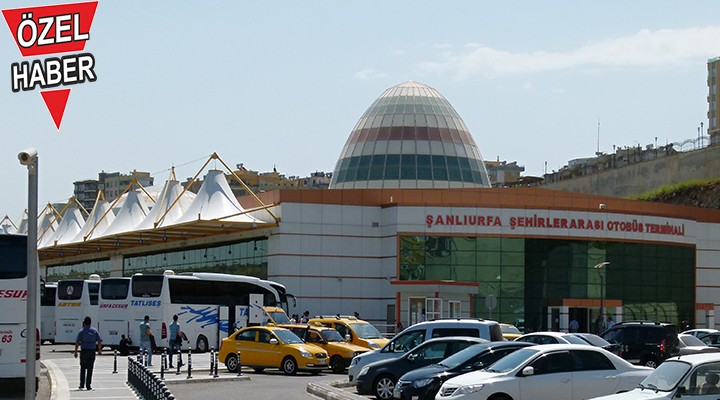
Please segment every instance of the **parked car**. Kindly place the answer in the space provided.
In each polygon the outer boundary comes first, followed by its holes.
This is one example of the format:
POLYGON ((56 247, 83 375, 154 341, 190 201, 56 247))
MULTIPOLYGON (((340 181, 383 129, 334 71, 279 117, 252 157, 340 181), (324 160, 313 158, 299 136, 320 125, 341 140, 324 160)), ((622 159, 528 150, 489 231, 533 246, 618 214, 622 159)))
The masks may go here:
POLYGON ((682 332, 682 334, 689 334, 699 338, 709 334, 719 332, 717 329, 703 328, 699 328, 697 329, 693 329, 682 332))
POLYGON ((336 315, 334 316, 316 316, 308 321, 309 324, 321 324, 336 329, 343 337, 348 338, 350 343, 370 349, 378 349, 387 344, 389 340, 383 337, 376 327, 366 321, 357 318, 353 316, 348 316, 336 315))
POLYGON ((719 347, 720 349, 720 332, 716 332, 712 333, 709 333, 699 337, 700 340, 705 344, 709 346, 715 347, 719 347))
POLYGON ((507 340, 513 340, 522 335, 522 333, 518 328, 511 324, 500 323, 500 326, 502 331, 503 337, 507 340))
POLYGON ((678 353, 677 347, 679 341, 676 326, 668 323, 649 321, 626 321, 614 325, 599 336, 611 343, 622 345, 621 357, 633 363, 655 368, 669 357, 678 353))
POLYGON ((333 372, 338 373, 343 373, 352 360, 352 358, 369 350, 368 348, 355 345, 346 341, 338 331, 332 328, 320 325, 301 324, 293 325, 282 326, 290 330, 305 342, 321 347, 327 351, 329 358, 329 365, 333 372))
POLYGON ((251 367, 257 372, 261 372, 266 368, 278 368, 288 375, 295 375, 298 370, 309 371, 315 374, 328 367, 328 355, 325 350, 317 346, 305 343, 296 335, 287 329, 274 326, 255 326, 241 329, 222 340, 217 360, 224 363, 229 372, 237 372, 238 364, 251 367), (238 361, 238 353, 242 355, 238 361))
POLYGON ((408 372, 401 376, 395 386, 393 398, 403 400, 433 400, 439 389, 445 381, 458 375, 484 368, 516 350, 535 345, 527 342, 506 341, 504 342, 492 342, 473 345, 443 360, 439 363, 431 365, 408 372))
POLYGON ((669 358, 637 386, 634 390, 623 393, 594 398, 594 400, 654 400, 682 398, 687 398, 695 400, 715 400, 720 398, 720 390, 717 385, 720 380, 720 353, 703 353, 669 358))
POLYGON ((356 389, 358 394, 365 395, 373 395, 379 400, 387 400, 393 397, 393 391, 398 378, 409 371, 439 362, 463 349, 475 344, 488 343, 485 339, 470 337, 440 337, 425 341, 400 357, 373 362, 365 366, 359 373, 356 380, 356 389))
POLYGON ((357 356, 353 359, 348 369, 349 381, 353 383, 362 368, 372 362, 399 357, 426 340, 437 337, 460 336, 478 337, 491 341, 504 341, 500 326, 496 321, 469 319, 438 319, 440 320, 427 321, 415 324, 405 329, 394 337, 381 349, 367 352, 357 356))
POLYGON ((716 347, 709 346, 701 340, 694 336, 689 334, 678 334, 679 341, 678 348, 678 354, 682 356, 683 355, 695 354, 700 353, 709 353, 720 352, 720 348, 716 347))
POLYGON ((610 352, 619 356, 621 355, 621 346, 618 344, 612 344, 608 342, 604 339, 597 335, 589 333, 571 333, 580 338, 593 346, 600 347, 610 352))
POLYGON ((515 341, 519 341, 537 344, 571 344, 588 345, 588 342, 570 333, 566 333, 549 331, 547 332, 535 332, 522 335, 515 339, 515 341))
POLYGON ((636 366, 605 350, 594 346, 570 344, 549 344, 520 349, 504 357, 484 370, 466 373, 448 380, 441 387, 435 399, 442 400, 453 400, 457 399, 470 400, 496 399, 515 400, 523 399, 544 400, 561 400, 582 399, 630 390, 648 376, 653 370, 647 367, 636 366))

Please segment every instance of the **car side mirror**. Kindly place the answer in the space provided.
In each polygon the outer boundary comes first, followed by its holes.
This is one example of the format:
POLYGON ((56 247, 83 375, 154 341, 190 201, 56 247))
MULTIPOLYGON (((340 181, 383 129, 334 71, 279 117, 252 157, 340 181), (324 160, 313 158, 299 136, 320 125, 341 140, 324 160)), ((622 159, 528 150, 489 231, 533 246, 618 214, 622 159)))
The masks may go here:
POLYGON ((350 334, 346 334, 345 337, 345 341, 347 342, 351 342, 351 336, 350 334))
POLYGON ((417 357, 419 355, 415 354, 409 354, 407 358, 408 361, 414 361, 417 357))
POLYGON ((479 362, 474 363, 470 366, 473 368, 471 369, 478 370, 485 368, 485 364, 483 362, 479 361, 479 362))
POLYGON ((530 376, 534 375, 534 368, 530 366, 523 368, 522 372, 521 373, 522 376, 530 376))
POLYGON ((390 342, 388 346, 388 350, 391 352, 394 352, 395 348, 395 344, 394 342, 390 342))
POLYGON ((277 339, 275 338, 271 338, 269 342, 271 344, 275 345, 279 343, 277 339))

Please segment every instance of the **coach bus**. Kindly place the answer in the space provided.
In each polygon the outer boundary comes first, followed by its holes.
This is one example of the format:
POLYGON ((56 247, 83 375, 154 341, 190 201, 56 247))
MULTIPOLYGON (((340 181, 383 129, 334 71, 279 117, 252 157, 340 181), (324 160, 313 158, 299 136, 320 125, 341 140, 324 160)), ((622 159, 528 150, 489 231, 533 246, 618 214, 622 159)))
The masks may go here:
MULTIPOLYGON (((36 360, 40 358, 40 334, 38 329, 32 336, 27 334, 27 250, 26 245, 27 237, 23 235, 16 235, 0 234, 0 378, 3 382, 3 388, 13 387, 15 389, 24 386, 26 355, 26 339, 28 335, 36 341, 36 360)), ((40 364, 39 361, 36 365, 36 378, 39 372, 40 364)), ((39 323, 39 307, 36 312, 38 325, 39 323)))
POLYGON ((41 282, 40 312, 41 324, 40 328, 41 336, 41 342, 49 341, 49 342, 54 343, 55 337, 55 309, 56 303, 57 283, 47 283, 41 282))
POLYGON ((139 345, 140 324, 146 314, 150 317, 151 330, 158 347, 168 347, 168 331, 173 315, 177 314, 188 344, 198 352, 205 352, 211 347, 218 348, 219 340, 231 333, 230 327, 238 327, 263 324, 266 320, 263 306, 287 306, 287 299, 293 296, 286 293, 284 286, 278 283, 248 276, 213 273, 188 273, 176 274, 171 270, 162 274, 144 275, 140 274, 132 275, 129 312, 131 324, 130 335, 134 345, 139 345))
POLYGON ((60 280, 57 284, 56 312, 55 319, 56 322, 55 343, 75 343, 78 333, 82 327, 82 322, 85 316, 90 316, 94 325, 98 319, 98 306, 99 298, 100 276, 96 274, 92 274, 87 280, 80 279, 60 280))
POLYGON ((131 278, 127 277, 114 277, 101 279, 100 285, 99 304, 98 303, 99 313, 97 321, 97 327, 104 345, 114 348, 118 347, 122 334, 129 338, 131 326, 128 310, 130 302, 129 290, 131 278))

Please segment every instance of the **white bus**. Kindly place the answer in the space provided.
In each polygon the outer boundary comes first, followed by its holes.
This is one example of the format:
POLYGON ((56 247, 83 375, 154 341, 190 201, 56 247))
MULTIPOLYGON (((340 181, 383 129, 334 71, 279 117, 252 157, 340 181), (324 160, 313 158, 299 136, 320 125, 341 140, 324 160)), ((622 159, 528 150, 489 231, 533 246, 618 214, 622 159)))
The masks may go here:
POLYGON ((79 279, 60 280, 57 284, 57 293, 55 317, 56 325, 56 330, 55 343, 75 343, 78 333, 82 327, 82 322, 85 316, 91 317, 94 326, 98 318, 98 304, 100 280, 99 275, 93 274, 87 280, 79 279))
POLYGON ((122 335, 130 337, 131 322, 128 310, 130 302, 129 290, 130 286, 131 278, 127 277, 102 278, 100 285, 99 308, 99 314, 97 322, 97 326, 104 345, 114 349, 118 346, 122 335))
MULTIPOLYGON (((0 239, 0 378, 3 382, 3 388, 8 388, 5 383, 13 386, 17 389, 24 386, 26 355, 27 321, 27 251, 26 247, 27 237, 23 235, 13 235, 1 234, 0 239)), ((35 333, 36 347, 36 360, 40 359, 40 333, 37 329, 35 333)), ((36 365, 36 378, 39 374, 40 364, 39 361, 36 365)), ((37 321, 39 325, 39 307, 36 313, 38 316, 37 321)))
POLYGON ((41 289, 40 306, 40 310, 41 324, 40 328, 41 336, 41 343, 47 341, 54 343, 55 337, 55 311, 56 301, 57 283, 42 283, 41 289))
POLYGON ((287 307, 287 298, 293 296, 286 294, 284 286, 278 283, 247 276, 212 273, 185 273, 176 275, 171 271, 167 271, 163 274, 147 275, 137 274, 132 277, 130 305, 131 323, 130 336, 135 346, 139 345, 140 324, 145 315, 149 315, 152 332, 158 347, 168 347, 168 327, 174 314, 178 315, 181 328, 191 346, 198 352, 205 352, 211 347, 218 349, 219 340, 233 331, 228 327, 241 327, 249 325, 258 325, 267 321, 262 306, 276 306, 287 307))

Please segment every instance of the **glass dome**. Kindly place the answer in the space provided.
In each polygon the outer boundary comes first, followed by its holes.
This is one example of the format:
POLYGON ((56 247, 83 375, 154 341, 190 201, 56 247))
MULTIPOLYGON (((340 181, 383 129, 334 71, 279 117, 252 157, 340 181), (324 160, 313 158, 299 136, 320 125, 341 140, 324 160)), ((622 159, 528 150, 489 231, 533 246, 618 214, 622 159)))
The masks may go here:
POLYGON ((330 185, 330 189, 363 188, 443 188, 490 187, 488 175, 479 150, 463 121, 453 107, 437 90, 420 83, 409 81, 387 89, 365 112, 352 131, 336 164, 330 185))

